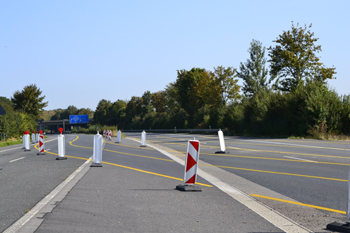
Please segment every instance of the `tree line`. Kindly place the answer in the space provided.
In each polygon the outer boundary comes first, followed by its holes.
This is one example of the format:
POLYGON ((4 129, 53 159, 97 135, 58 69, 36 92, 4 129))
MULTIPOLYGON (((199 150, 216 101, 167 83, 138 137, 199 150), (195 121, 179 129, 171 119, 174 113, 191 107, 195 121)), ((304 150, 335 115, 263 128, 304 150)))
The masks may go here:
POLYGON ((0 104, 6 112, 6 114, 0 116, 0 134, 5 134, 7 138, 18 138, 23 135, 23 131, 36 131, 37 127, 37 120, 39 119, 44 107, 47 107, 47 102, 43 102, 45 96, 42 96, 42 92, 35 84, 31 84, 24 87, 22 91, 16 91, 11 99, 4 97, 0 97, 0 104))
POLYGON ((178 70, 176 80, 166 86, 163 90, 156 92, 145 91, 141 97, 134 96, 129 100, 118 100, 114 102, 104 99, 100 100, 94 112, 89 109, 79 109, 72 105, 65 109, 58 109, 47 112, 42 109, 48 105, 43 100, 45 96, 41 96, 41 91, 34 85, 26 86, 22 92, 16 91, 12 99, 0 98, 0 102, 10 114, 0 116, 0 130, 6 129, 10 136, 22 131, 24 127, 33 127, 36 119, 43 118, 54 120, 69 119, 69 115, 88 115, 93 119, 93 123, 100 126, 116 126, 120 129, 136 129, 209 128, 225 128, 237 135, 272 136, 311 136, 317 138, 324 138, 328 135, 350 135, 350 95, 339 95, 327 85, 327 81, 335 78, 335 68, 325 66, 317 55, 321 50, 321 46, 316 44, 318 40, 311 31, 312 25, 302 27, 293 23, 291 29, 282 33, 273 41, 275 45, 266 49, 259 40, 252 40, 248 50, 249 58, 237 68, 219 66, 209 70, 195 67, 189 70, 178 70), (243 86, 238 85, 239 78, 243 81, 243 86), (14 132, 10 132, 7 128, 14 128, 14 132), (33 97, 35 101, 26 101, 33 97))
POLYGON ((275 46, 270 46, 267 50, 258 40, 252 40, 248 49, 249 57, 246 62, 241 62, 239 68, 217 66, 212 71, 194 67, 190 70, 178 70, 176 81, 167 85, 164 90, 153 93, 146 91, 141 97, 133 96, 129 101, 119 100, 113 102, 104 99, 99 102, 94 114, 94 122, 103 125, 117 125, 122 129, 175 128, 226 128, 235 134, 248 135, 283 136, 305 136, 310 135, 317 138, 323 138, 327 135, 334 134, 350 134, 350 95, 339 96, 336 91, 329 88, 326 82, 330 79, 335 79, 335 68, 325 66, 317 55, 321 50, 321 46, 316 44, 318 39, 310 29, 312 25, 302 27, 293 23, 291 29, 282 33, 274 40, 275 46), (243 81, 243 86, 238 85, 239 78, 243 81), (268 50, 268 58, 264 55, 268 50))

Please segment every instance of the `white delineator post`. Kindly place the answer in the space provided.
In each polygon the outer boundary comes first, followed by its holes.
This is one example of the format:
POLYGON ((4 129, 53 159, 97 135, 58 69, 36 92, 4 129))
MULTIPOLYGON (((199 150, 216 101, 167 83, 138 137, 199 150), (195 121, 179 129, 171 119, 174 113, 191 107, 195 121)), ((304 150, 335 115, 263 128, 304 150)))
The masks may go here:
POLYGON ((188 141, 186 157, 185 163, 186 161, 184 172, 184 185, 180 185, 176 186, 176 189, 182 191, 201 191, 200 187, 195 186, 195 184, 197 177, 197 171, 199 156, 200 146, 200 142, 197 140, 193 139, 188 141))
POLYGON ((68 158, 66 157, 65 156, 65 136, 61 133, 63 132, 63 128, 59 128, 60 135, 58 137, 58 158, 57 156, 56 160, 65 160, 68 158))
POLYGON ((102 159, 102 137, 99 133, 98 130, 96 135, 94 135, 93 156, 93 163, 89 166, 92 167, 102 167, 102 163, 101 165, 102 159))
POLYGON ((143 132, 141 134, 141 146, 139 147, 146 147, 146 133, 143 129, 143 132))
POLYGON ((220 151, 215 152, 217 155, 217 153, 221 153, 225 154, 225 144, 223 132, 222 133, 221 129, 219 129, 218 134, 220 147, 220 151))
POLYGON ((116 143, 120 143, 121 139, 121 132, 119 129, 117 135, 117 139, 116 143))
POLYGON ((32 144, 35 144, 35 134, 33 130, 32 133, 32 144))
POLYGON ((36 132, 36 143, 40 142, 39 141, 39 135, 37 130, 36 132))
POLYGON ((25 150, 23 151, 30 151, 30 138, 29 133, 30 132, 26 131, 26 135, 23 137, 27 138, 25 140, 25 150))
POLYGON ((25 144, 26 136, 25 138, 26 133, 24 130, 22 139, 23 141, 23 148, 21 149, 25 149, 25 144))
POLYGON ((45 154, 44 143, 44 136, 42 135, 43 131, 41 130, 38 132, 40 133, 39 138, 39 146, 38 144, 39 148, 38 146, 39 150, 39 153, 36 155, 45 155, 46 153, 45 154))

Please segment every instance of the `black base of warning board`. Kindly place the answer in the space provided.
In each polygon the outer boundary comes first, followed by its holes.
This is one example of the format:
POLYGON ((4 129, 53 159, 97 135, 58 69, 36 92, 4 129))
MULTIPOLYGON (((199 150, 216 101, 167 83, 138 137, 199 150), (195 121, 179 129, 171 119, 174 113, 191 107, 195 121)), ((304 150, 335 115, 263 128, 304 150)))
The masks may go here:
POLYGON ((193 185, 177 185, 176 188, 176 190, 183 191, 196 192, 200 192, 202 191, 200 187, 193 185))
POLYGON ((93 163, 89 166, 92 167, 102 167, 102 164, 100 163, 93 163))
POLYGON ((56 160, 67 160, 67 157, 57 157, 56 160))
POLYGON ((334 222, 327 225, 327 230, 333 230, 341 232, 350 232, 350 222, 334 222))

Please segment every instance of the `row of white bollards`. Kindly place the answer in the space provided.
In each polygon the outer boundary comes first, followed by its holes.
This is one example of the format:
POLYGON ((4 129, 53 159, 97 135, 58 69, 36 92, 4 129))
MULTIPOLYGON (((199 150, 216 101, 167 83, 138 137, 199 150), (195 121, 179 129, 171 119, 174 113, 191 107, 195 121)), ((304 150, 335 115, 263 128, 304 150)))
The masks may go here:
MULTIPOLYGON (((194 139, 188 141, 186 156, 184 172, 184 184, 176 186, 176 189, 183 191, 201 191, 200 187, 194 186, 197 178, 197 171, 199 156, 200 146, 200 142, 194 139)), ((98 131, 94 136, 93 145, 93 162, 91 167, 102 167, 102 150, 103 144, 102 135, 101 136, 98 131)), ((62 133, 63 129, 61 127, 59 130, 60 134, 58 137, 58 155, 57 160, 63 160, 67 159, 65 156, 65 138, 62 133)), ((30 140, 29 133, 30 132, 26 131, 23 138, 23 144, 26 151, 30 150, 30 140)), ((220 145, 220 152, 216 153, 225 153, 225 147, 223 133, 220 129, 218 133, 220 145)), ((38 155, 45 154, 44 145, 44 139, 41 130, 38 139, 39 137, 39 151, 38 155)), ((146 133, 144 130, 141 134, 141 147, 146 147, 146 133)), ((120 143, 121 139, 121 132, 119 129, 117 136, 117 143, 120 143)), ((109 132, 106 131, 105 134, 109 135, 109 132)), ((32 141, 36 139, 33 138, 34 131, 32 137, 32 141)))

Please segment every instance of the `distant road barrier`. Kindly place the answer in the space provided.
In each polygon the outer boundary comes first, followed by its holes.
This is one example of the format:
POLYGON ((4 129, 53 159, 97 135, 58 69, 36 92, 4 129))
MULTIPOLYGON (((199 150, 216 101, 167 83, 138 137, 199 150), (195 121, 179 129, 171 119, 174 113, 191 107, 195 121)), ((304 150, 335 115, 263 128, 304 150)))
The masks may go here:
MULTIPOLYGON (((209 133, 216 133, 220 130, 218 129, 137 129, 133 130, 121 130, 124 132, 142 132, 143 130, 147 132, 170 132, 174 133, 181 132, 192 132, 209 133)), ((229 131, 225 129, 220 129, 224 132, 223 133, 231 134, 230 133, 229 131)))

